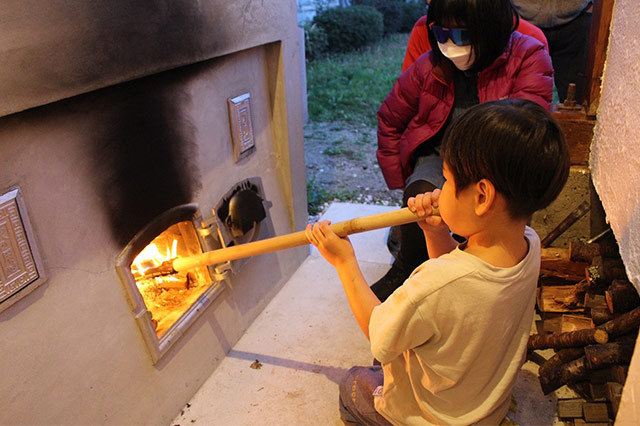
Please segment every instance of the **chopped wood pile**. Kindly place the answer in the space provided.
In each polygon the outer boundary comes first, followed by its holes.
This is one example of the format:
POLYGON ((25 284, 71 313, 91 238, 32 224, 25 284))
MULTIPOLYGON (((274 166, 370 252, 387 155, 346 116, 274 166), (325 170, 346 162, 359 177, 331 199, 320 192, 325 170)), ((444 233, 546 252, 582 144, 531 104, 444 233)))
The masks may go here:
POLYGON ((595 242, 571 241, 569 248, 543 248, 537 302, 537 306, 541 319, 537 324, 537 333, 530 336, 528 343, 529 359, 539 364, 538 377, 544 394, 549 394, 566 384, 582 398, 558 399, 558 415, 561 419, 577 425, 587 423, 612 424, 617 412, 640 324, 640 297, 634 285, 628 280, 615 240, 611 239, 595 242))

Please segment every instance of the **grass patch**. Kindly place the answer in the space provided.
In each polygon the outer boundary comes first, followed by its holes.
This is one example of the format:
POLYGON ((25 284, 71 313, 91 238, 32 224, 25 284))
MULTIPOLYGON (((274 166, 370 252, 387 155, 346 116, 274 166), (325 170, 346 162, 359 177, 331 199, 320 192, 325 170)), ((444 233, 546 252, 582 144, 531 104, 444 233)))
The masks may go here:
POLYGON ((343 153, 343 149, 341 146, 337 145, 338 146, 333 146, 326 148, 323 152, 324 155, 335 156, 337 156, 343 153))
POLYGON ((355 190, 341 190, 339 191, 333 191, 329 193, 330 199, 330 200, 345 201, 349 201, 354 199, 358 197, 359 191, 355 190))
POLYGON ((336 121, 359 122, 373 126, 377 125, 376 113, 382 102, 389 92, 400 73, 409 34, 392 34, 379 42, 353 52, 332 55, 328 57, 307 62, 307 84, 309 117, 313 121, 336 121))
POLYGON ((321 188, 314 179, 307 179, 307 188, 308 210, 309 214, 315 215, 321 212, 325 203, 332 201, 350 201, 356 199, 359 193, 358 190, 347 190, 327 191, 321 188))
POLYGON ((321 210, 324 203, 330 200, 328 192, 324 190, 316 183, 315 179, 307 179, 307 192, 308 210, 309 214, 313 215, 318 214, 321 210))
POLYGON ((361 160, 365 157, 364 156, 361 152, 357 151, 354 151, 350 149, 346 149, 343 151, 343 155, 350 160, 361 160))

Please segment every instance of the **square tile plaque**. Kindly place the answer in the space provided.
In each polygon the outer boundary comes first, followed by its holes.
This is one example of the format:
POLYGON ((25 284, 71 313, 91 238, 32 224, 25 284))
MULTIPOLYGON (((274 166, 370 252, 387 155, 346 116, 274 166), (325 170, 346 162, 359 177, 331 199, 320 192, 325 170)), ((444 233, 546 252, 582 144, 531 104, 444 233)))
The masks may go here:
POLYGON ((249 155, 256 150, 251 119, 250 102, 250 94, 248 93, 236 97, 228 99, 229 115, 231 127, 231 133, 233 146, 234 158, 236 162, 249 155))
POLYGON ((0 312, 9 306, 28 294, 45 280, 40 260, 27 216, 19 190, 15 188, 4 194, 0 195, 0 312))

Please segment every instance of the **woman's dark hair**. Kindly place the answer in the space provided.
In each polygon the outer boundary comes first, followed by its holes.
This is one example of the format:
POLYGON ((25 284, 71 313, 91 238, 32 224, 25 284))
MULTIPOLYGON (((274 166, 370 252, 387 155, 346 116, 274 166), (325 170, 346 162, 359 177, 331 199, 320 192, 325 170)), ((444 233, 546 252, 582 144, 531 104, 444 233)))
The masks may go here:
POLYGON ((519 23, 519 17, 510 0, 432 0, 429 5, 427 15, 427 25, 429 41, 433 51, 434 59, 437 64, 445 58, 438 47, 437 42, 430 28, 431 24, 447 27, 453 27, 466 28, 469 32, 472 48, 475 53, 475 60, 472 69, 481 70, 488 66, 503 53, 509 41, 511 34, 519 23))
POLYGON ((488 179, 506 199, 508 211, 513 218, 528 217, 536 211, 549 205, 558 195, 567 181, 570 164, 568 147, 558 124, 544 108, 532 101, 520 99, 512 99, 483 103, 468 109, 451 124, 445 133, 440 154, 454 178, 456 194, 482 179, 488 179))

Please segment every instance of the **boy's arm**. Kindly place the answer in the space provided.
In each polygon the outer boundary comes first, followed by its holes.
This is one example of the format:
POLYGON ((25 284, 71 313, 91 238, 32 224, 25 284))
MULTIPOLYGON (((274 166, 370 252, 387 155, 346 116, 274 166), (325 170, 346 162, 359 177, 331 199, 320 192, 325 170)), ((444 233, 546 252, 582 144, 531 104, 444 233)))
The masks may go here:
POLYGON ((377 297, 370 288, 360 269, 351 244, 348 237, 340 238, 330 229, 328 221, 323 221, 312 225, 307 225, 305 233, 310 243, 317 247, 324 258, 335 267, 344 289, 350 307, 357 321, 365 336, 369 339, 369 322, 373 308, 381 303, 377 297))
POLYGON ((347 299, 353 314, 360 327, 367 339, 370 339, 369 334, 369 324, 372 312, 375 307, 381 303, 380 301, 370 288, 363 275, 355 258, 335 265, 339 277, 343 285, 347 299))
POLYGON ((453 250, 457 247, 458 243, 451 235, 449 228, 440 216, 435 216, 431 215, 432 208, 438 206, 438 201, 441 190, 437 189, 432 192, 417 195, 408 199, 407 204, 409 209, 424 219, 417 222, 424 234, 429 255, 430 258, 436 258, 453 250))
POLYGON ((452 236, 448 228, 442 230, 428 231, 423 228, 423 232, 426 240, 427 250, 430 258, 436 258, 453 250, 457 247, 458 243, 452 236))

